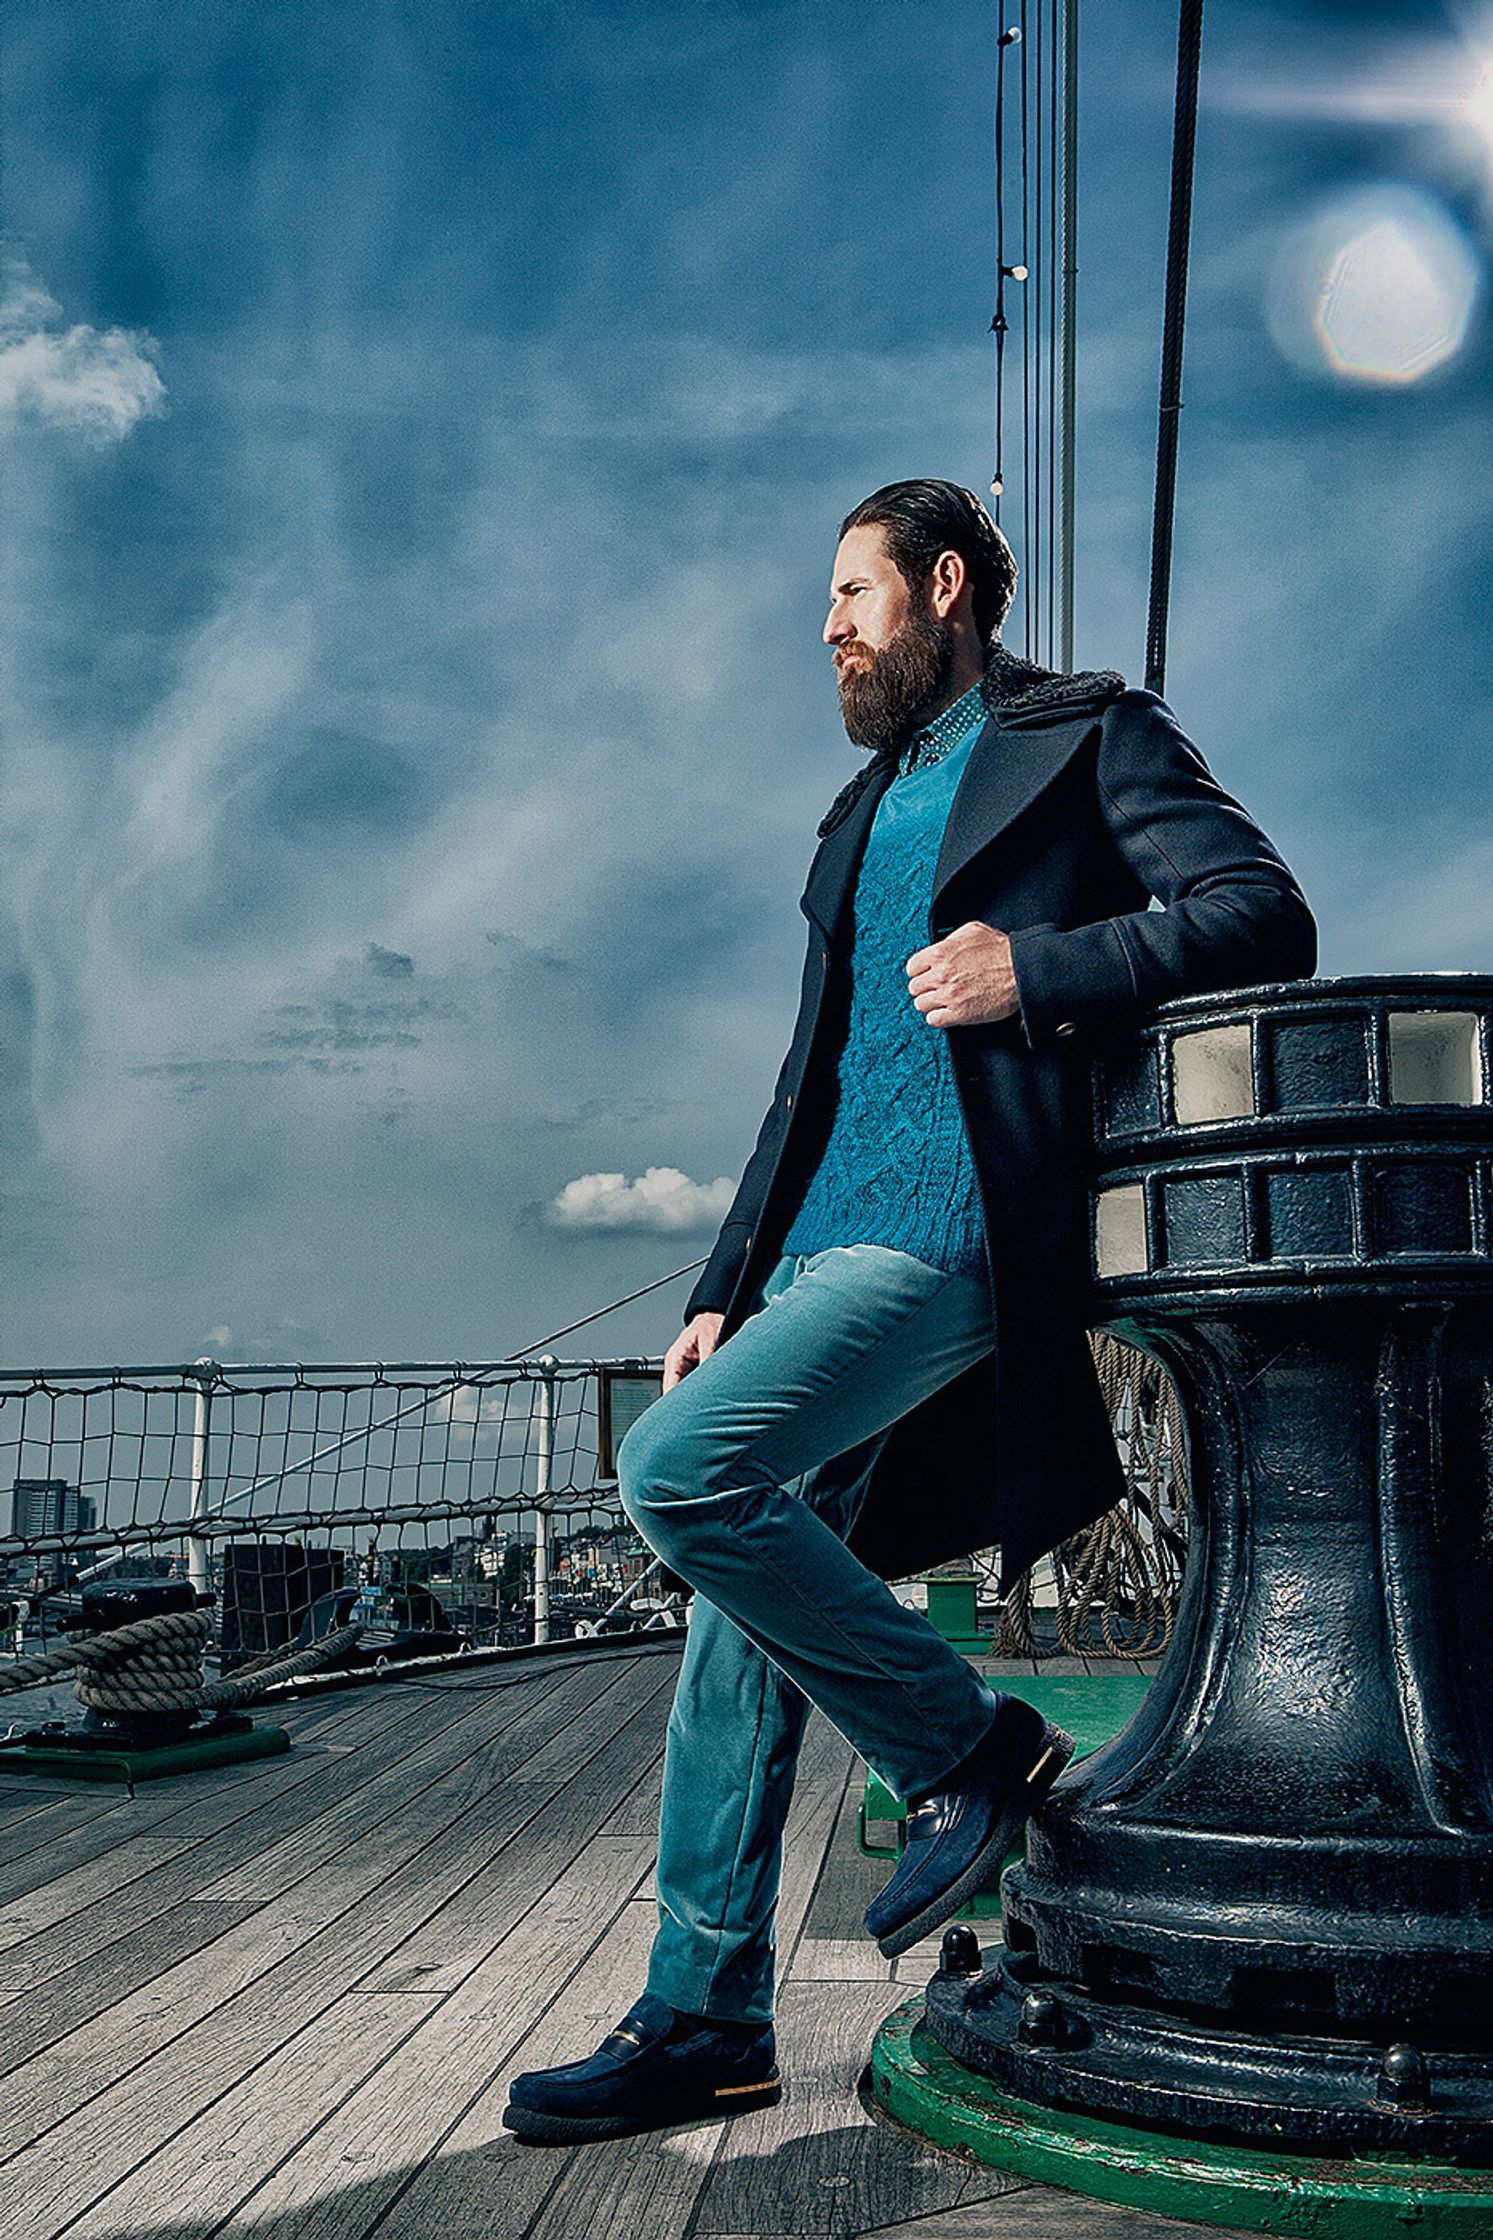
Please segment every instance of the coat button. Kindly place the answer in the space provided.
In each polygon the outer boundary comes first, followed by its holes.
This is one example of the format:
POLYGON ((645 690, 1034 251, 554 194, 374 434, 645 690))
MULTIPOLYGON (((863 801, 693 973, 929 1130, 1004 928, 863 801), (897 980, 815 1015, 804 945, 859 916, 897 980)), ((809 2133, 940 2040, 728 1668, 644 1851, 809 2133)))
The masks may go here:
POLYGON ((747 1236, 745 1249, 748 1253, 751 1248, 754 1238, 755 1231, 749 1231, 747 1236))
POLYGON ((829 952, 827 947, 821 949, 821 963, 823 968, 827 970, 829 963, 829 952))
POLYGON ((788 1092, 786 1098, 786 1109, 791 1111, 794 1101, 793 1092, 788 1092))
POLYGON ((1070 1035, 1077 1031, 1074 1022, 1064 1022, 1056 1025, 1054 1031, 1058 1035, 1070 1035))

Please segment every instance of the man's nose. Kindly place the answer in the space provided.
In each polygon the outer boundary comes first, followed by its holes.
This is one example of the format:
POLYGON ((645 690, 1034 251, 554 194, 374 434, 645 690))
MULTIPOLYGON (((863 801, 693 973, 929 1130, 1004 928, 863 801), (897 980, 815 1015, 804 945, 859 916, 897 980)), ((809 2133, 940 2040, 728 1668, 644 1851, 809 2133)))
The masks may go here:
POLYGON ((822 634, 824 642, 830 645, 838 645, 852 635, 852 625, 836 604, 831 609, 822 634))

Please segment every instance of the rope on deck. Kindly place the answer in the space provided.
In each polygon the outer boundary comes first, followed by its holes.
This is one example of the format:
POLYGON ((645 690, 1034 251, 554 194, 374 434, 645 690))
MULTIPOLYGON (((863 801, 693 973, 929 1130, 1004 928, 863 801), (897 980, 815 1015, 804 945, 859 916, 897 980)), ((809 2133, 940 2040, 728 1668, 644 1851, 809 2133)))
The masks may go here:
POLYGON ((219 1708, 246 1703, 270 1687, 325 1665, 360 1638, 362 1627, 346 1624, 302 1651, 263 1653, 230 1678, 206 1682, 202 1659, 211 1637, 211 1621, 205 1611, 179 1611, 150 1616, 108 1631, 82 1637, 54 1651, 18 1658, 0 1673, 0 1695, 11 1693, 76 1669, 78 1698, 89 1708, 112 1714, 157 1713, 219 1708))

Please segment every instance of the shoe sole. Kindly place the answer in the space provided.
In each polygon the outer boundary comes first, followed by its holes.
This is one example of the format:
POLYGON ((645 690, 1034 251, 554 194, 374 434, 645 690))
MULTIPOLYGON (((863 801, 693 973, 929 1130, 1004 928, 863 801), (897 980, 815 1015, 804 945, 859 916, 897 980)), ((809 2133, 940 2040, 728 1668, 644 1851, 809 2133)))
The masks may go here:
POLYGON ((981 1887, 1008 1852, 1014 1849, 1027 1820, 1051 1789, 1075 1753, 1075 1740, 1061 1729, 1051 1729, 1046 1753, 995 1827, 989 1839, 962 1874, 905 1923, 876 1939, 883 1957, 895 1959, 948 1920, 981 1887))
POLYGON ((782 2097, 781 2077, 775 2075, 756 2084, 721 2087, 707 2095, 652 2118, 616 2116, 571 2116, 509 2104, 502 2112, 501 2124, 520 2138, 531 2142, 573 2144, 635 2135, 711 2118, 718 2120, 776 2104, 782 2097))

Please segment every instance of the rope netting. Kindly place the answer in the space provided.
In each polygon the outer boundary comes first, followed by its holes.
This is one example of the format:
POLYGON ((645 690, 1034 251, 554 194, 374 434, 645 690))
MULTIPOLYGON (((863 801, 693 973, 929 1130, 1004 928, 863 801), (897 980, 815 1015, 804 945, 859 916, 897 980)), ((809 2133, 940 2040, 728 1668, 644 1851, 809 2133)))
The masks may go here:
MULTIPOLYGON (((7 1687, 24 1666, 36 1681, 79 1661, 75 1642, 56 1643, 65 1622, 76 1628, 83 1590, 143 1576, 184 1575, 214 1603, 193 1616, 192 1672, 180 1685, 202 1686, 201 1656, 216 1653, 226 1676, 313 1646, 356 1621, 373 1642, 416 1636, 454 1651, 657 1623, 678 1612, 615 1495, 614 1452, 630 1419, 659 1391, 659 1364, 645 1359, 235 1369, 208 1362, 181 1368, 0 1372, 0 1620, 7 1687)), ((1158 1364, 1103 1333, 1091 1341, 1129 1483, 1126 1501, 1021 1581, 995 1615, 1000 1654, 1154 1656, 1169 1639, 1187 1544, 1185 1440, 1175 1392, 1158 1364)))
POLYGON ((614 1451, 631 1419, 659 1390, 659 1364, 633 1357, 602 1360, 230 1368, 211 1362, 161 1368, 0 1373, 0 1642, 21 1655, 43 1654, 61 1622, 76 1619, 81 1592, 127 1577, 176 1574, 216 1597, 214 1628, 225 1667, 294 1644, 313 1612, 318 1635, 373 1597, 386 1634, 443 1633, 475 1648, 516 1644, 546 1633, 593 1629, 651 1561, 616 1501, 614 1451))
POLYGON ((1190 1511, 1185 1430, 1177 1389, 1159 1361, 1100 1331, 1089 1341, 1127 1479, 1127 1494, 1120 1503, 1022 1577, 998 1606, 995 1651, 1004 1656, 1062 1655, 1132 1659, 1158 1656, 1170 1642, 1187 1554, 1190 1511), (1039 1596, 1051 1612, 1051 1635, 1038 1628, 1039 1596))

